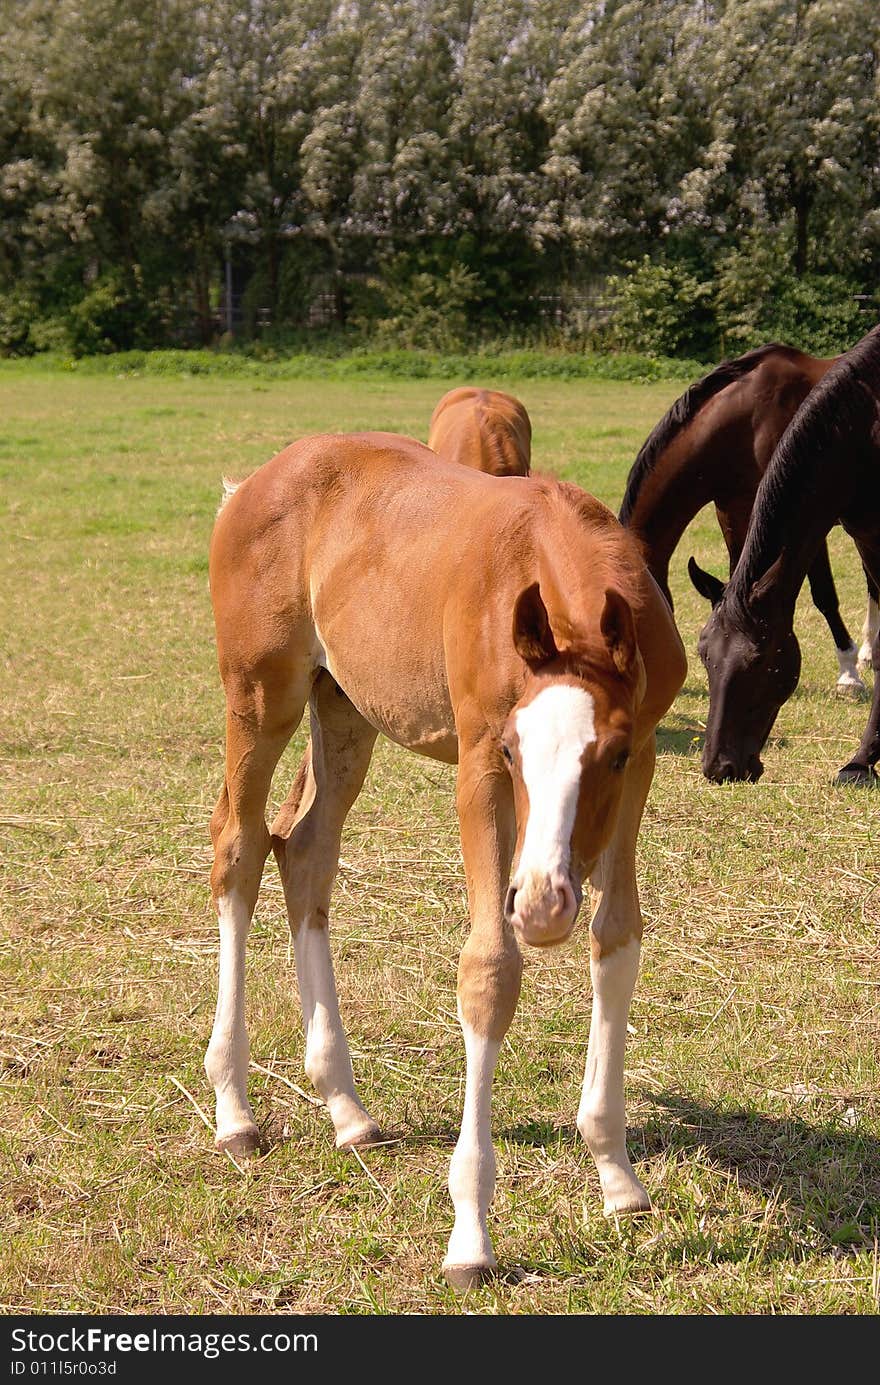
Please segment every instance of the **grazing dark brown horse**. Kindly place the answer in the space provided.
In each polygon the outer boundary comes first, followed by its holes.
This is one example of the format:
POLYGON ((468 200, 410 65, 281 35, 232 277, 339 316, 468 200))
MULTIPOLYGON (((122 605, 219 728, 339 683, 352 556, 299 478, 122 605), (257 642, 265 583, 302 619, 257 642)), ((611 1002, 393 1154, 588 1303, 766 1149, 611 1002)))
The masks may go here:
MULTIPOLYGON (((834 362, 816 358, 775 342, 726 362, 690 387, 671 407, 644 443, 630 472, 619 518, 641 538, 650 571, 672 605, 668 579, 669 561, 687 525, 707 503, 714 503, 729 555, 729 570, 732 574, 741 553, 758 487, 777 445, 800 405, 834 362)), ((841 617, 827 549, 823 539, 810 565, 808 574, 813 602, 826 619, 835 644, 839 666, 837 689, 842 695, 865 692, 857 667, 858 652, 841 617)))
POLYGON ((305 1069, 325 1103, 341 1148, 382 1138, 357 1094, 337 1001, 328 936, 330 898, 345 818, 361 789, 379 732, 415 752, 458 767, 456 798, 471 923, 459 964, 458 1003, 467 1057, 463 1120, 448 1179, 456 1216, 444 1267, 451 1282, 466 1287, 496 1264, 486 1221, 494 1187, 490 1092, 496 1060, 518 1000, 524 944, 541 948, 565 941, 574 928, 584 880, 590 882, 594 910, 590 930, 593 1011, 577 1125, 596 1162, 607 1211, 628 1212, 651 1206, 626 1154, 623 1084, 625 1036, 642 932, 635 873, 635 845, 655 760, 655 728, 684 680, 686 661, 674 621, 633 540, 605 507, 573 486, 541 479, 495 478, 444 461, 417 442, 387 434, 306 438, 273 458, 234 490, 218 514, 211 545, 210 574, 220 668, 227 699, 226 780, 211 822, 214 858, 211 881, 220 927, 219 999, 204 1066, 215 1089, 217 1146, 243 1157, 258 1151, 260 1138, 247 1097, 249 1049, 244 1010, 245 943, 267 854, 274 849, 284 883, 305 1025, 305 1069), (312 747, 270 832, 263 819, 273 771, 308 704, 312 747))
POLYGON ((528 476, 530 471, 531 425, 528 413, 520 401, 505 392, 471 387, 460 387, 450 391, 441 398, 431 416, 428 446, 446 460, 497 476, 528 476))
MULTIPOLYGON (((865 571, 875 584, 880 578, 880 330, 878 326, 836 362, 813 390, 778 445, 759 488, 742 553, 727 587, 690 560, 689 569, 696 588, 712 602, 713 610, 700 638, 700 653, 709 676, 710 706, 703 755, 703 773, 715 781, 757 779, 763 770, 759 756, 781 706, 796 687, 800 670, 800 650, 791 625, 801 583, 833 524, 840 522, 856 543, 865 571)), ((877 779, 872 768, 880 756, 880 676, 876 676, 868 723, 856 755, 837 774, 837 783, 869 783, 877 779)), ((880 642, 874 639, 873 668, 880 669, 880 642)))

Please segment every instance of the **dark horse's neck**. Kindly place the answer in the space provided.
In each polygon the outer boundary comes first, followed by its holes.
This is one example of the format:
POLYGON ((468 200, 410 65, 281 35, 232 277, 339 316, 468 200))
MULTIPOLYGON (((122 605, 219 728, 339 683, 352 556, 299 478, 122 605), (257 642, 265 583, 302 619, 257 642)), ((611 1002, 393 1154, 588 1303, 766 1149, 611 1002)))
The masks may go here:
POLYGON ((746 542, 722 601, 746 624, 756 621, 756 584, 760 584, 762 621, 768 589, 773 594, 774 623, 790 628, 800 587, 823 539, 837 521, 852 514, 872 448, 870 438, 880 403, 880 328, 875 329, 840 360, 814 389, 781 439, 758 489, 746 542))
POLYGON ((825 365, 776 342, 720 364, 679 397, 652 431, 630 470, 619 517, 622 524, 639 534, 650 570, 662 586, 666 584, 669 560, 688 524, 705 504, 735 495, 742 514, 742 529, 731 560, 737 556, 762 467, 757 459, 753 429, 753 401, 750 393, 727 394, 728 403, 722 405, 719 396, 767 362, 778 358, 786 374, 786 386, 791 393, 789 375, 793 369, 802 372, 804 396, 815 381, 808 367, 825 365), (705 407, 716 399, 719 403, 710 425, 694 429, 705 407))

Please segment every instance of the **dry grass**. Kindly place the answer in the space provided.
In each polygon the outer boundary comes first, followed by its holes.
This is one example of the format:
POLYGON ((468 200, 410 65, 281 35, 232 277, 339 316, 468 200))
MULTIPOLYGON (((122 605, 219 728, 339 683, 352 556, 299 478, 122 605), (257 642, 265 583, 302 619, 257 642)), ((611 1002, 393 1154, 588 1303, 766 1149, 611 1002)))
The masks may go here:
MULTIPOLYGON (((3 497, 2 786, 2 949, 0 1294, 6 1311, 456 1313, 463 1308, 437 1275, 452 1217, 444 1182, 462 1102, 463 1062, 454 1003, 455 959, 467 924, 449 772, 383 744, 349 825, 335 900, 334 945, 340 994, 361 1091, 393 1142, 356 1160, 334 1152, 329 1122, 302 1075, 302 1038, 278 877, 269 865, 249 951, 252 1099, 274 1147, 247 1171, 214 1154, 204 1121, 212 1102, 200 1065, 214 1006, 216 942, 207 889, 207 820, 221 776, 222 701, 214 667, 205 555, 222 473, 243 474, 297 434, 329 428, 390 427, 424 437, 433 403, 453 381, 338 384, 64 378, 9 367, 1 371, 3 497)), ((596 1175, 573 1127, 586 1042, 589 989, 584 933, 556 955, 528 956, 520 1011, 502 1054, 494 1107, 500 1178, 491 1221, 499 1258, 515 1274, 468 1297, 468 1312, 870 1313, 878 1309, 880 1196, 877 796, 831 788, 831 775, 856 745, 867 709, 832 698, 835 658, 821 620, 803 599, 797 620, 805 655, 801 687, 779 718, 759 786, 711 787, 698 771, 706 683, 694 652, 702 611, 683 574, 688 551, 720 571, 720 540, 707 511, 678 553, 672 581, 691 664, 688 683, 662 728, 658 769, 641 839, 640 878, 648 933, 631 1020, 627 1081, 631 1150, 656 1203, 655 1216, 624 1223, 602 1217, 596 1175)), ((617 503, 632 455, 678 387, 525 382, 519 391, 534 418, 536 460, 617 503)), ((847 619, 858 625, 863 597, 855 553, 838 531, 831 544, 847 619)), ((276 797, 283 798, 300 739, 279 769, 276 797)))

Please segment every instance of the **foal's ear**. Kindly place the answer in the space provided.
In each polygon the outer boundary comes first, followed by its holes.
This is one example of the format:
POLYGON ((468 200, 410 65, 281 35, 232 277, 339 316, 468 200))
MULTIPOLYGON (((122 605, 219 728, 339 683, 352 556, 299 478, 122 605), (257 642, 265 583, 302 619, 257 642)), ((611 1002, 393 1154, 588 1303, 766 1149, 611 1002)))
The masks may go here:
POLYGON ((605 594, 605 602, 600 621, 600 627, 618 672, 623 675, 629 675, 635 671, 637 658, 637 649, 634 620, 630 606, 624 597, 614 588, 607 588, 605 594))
POLYGON ((559 652, 552 631, 546 607, 541 597, 538 583, 534 582, 520 593, 515 604, 513 620, 513 640, 516 651, 530 666, 540 666, 557 657, 559 652))
POLYGON ((710 601, 713 608, 720 602, 726 588, 726 584, 712 574, 706 571, 699 566, 692 555, 688 561, 687 569, 691 580, 698 593, 710 601))

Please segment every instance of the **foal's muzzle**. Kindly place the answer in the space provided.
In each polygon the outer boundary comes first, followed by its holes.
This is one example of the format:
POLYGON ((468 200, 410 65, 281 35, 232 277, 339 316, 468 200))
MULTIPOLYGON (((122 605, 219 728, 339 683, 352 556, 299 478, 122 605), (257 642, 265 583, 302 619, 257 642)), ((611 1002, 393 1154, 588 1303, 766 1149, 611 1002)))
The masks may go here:
POLYGON ((505 916, 520 940, 530 946, 539 947, 556 945, 565 941, 571 934, 581 901, 581 891, 566 872, 560 870, 543 877, 530 874, 520 881, 512 882, 508 890, 505 903, 505 916))

